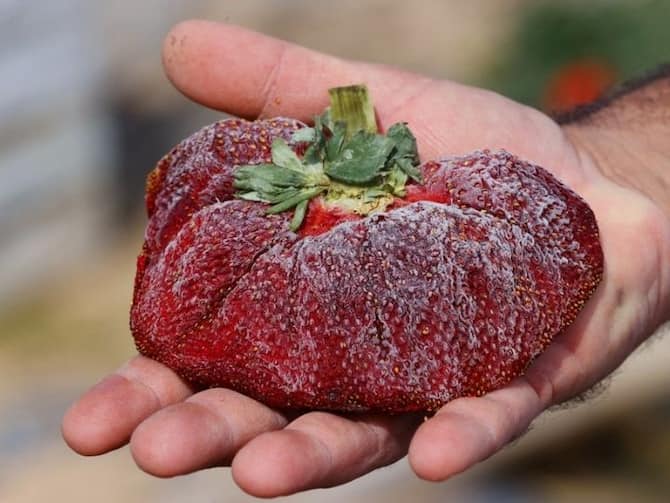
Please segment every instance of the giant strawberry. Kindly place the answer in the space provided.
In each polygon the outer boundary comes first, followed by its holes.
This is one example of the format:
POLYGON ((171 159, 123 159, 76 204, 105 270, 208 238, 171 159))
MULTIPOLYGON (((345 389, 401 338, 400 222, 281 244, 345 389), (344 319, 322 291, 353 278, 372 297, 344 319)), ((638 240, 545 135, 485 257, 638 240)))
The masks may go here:
POLYGON ((603 260, 595 217, 585 202, 546 171, 505 152, 481 151, 419 165, 415 139, 405 124, 395 124, 383 135, 377 133, 374 113, 363 86, 331 89, 331 108, 315 120, 314 128, 285 118, 249 122, 237 119, 220 121, 191 136, 160 161, 148 179, 146 200, 149 219, 144 246, 139 258, 130 324, 140 353, 164 363, 198 386, 227 386, 276 407, 389 411, 433 410, 456 396, 479 395, 504 385, 519 374, 576 316, 601 279, 603 260))

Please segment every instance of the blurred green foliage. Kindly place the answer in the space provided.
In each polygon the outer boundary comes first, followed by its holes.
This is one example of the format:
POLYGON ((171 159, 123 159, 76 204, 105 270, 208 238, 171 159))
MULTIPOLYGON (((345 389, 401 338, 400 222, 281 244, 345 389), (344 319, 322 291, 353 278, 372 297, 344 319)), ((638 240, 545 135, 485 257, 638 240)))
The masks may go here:
POLYGON ((501 50, 500 58, 485 76, 482 84, 516 100, 535 106, 540 106, 547 83, 555 72, 566 64, 581 60, 593 60, 604 64, 614 69, 618 83, 643 73, 662 63, 670 62, 670 0, 622 0, 614 2, 538 2, 522 8, 517 32, 508 45, 501 50))

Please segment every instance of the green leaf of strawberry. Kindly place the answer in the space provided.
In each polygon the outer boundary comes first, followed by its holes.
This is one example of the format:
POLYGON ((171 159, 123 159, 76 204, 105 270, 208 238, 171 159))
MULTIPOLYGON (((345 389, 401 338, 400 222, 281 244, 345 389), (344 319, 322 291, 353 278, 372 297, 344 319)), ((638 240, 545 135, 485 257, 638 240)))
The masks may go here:
POLYGON ((240 167, 233 176, 238 198, 272 204, 267 213, 277 213, 295 208, 291 229, 297 230, 304 219, 310 199, 322 195, 328 204, 341 206, 348 211, 363 215, 376 211, 382 211, 397 197, 405 196, 405 186, 409 179, 419 183, 421 179, 417 166, 419 162, 416 140, 405 123, 398 123, 390 127, 386 135, 378 134, 373 106, 365 86, 349 86, 330 90, 331 107, 315 118, 315 127, 298 130, 291 136, 294 143, 310 143, 301 159, 283 139, 275 139, 272 144, 272 164, 240 167))
POLYGON ((413 180, 418 183, 421 183, 421 176, 419 171, 416 166, 418 165, 419 159, 416 139, 406 123, 396 123, 390 127, 386 136, 394 141, 395 149, 391 159, 397 166, 413 180))
POLYGON ((325 164, 324 172, 332 178, 345 184, 356 185, 365 184, 374 180, 385 166, 389 156, 395 145, 393 140, 376 134, 372 134, 365 131, 358 131, 342 148, 339 156, 334 160, 325 164))
POLYGON ((283 139, 279 138, 273 141, 272 146, 272 160, 274 165, 284 168, 287 170, 293 170, 298 172, 302 172, 302 162, 294 152, 283 139))

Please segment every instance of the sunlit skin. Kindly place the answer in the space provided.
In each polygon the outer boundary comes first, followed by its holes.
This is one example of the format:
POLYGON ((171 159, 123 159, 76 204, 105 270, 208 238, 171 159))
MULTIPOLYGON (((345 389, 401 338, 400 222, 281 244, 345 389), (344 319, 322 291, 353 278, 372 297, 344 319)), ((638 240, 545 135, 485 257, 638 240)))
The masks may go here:
POLYGON ((563 129, 545 115, 493 93, 385 67, 336 59, 237 27, 192 20, 176 26, 165 40, 163 59, 168 77, 186 96, 209 107, 247 118, 287 116, 308 121, 328 104, 328 87, 366 82, 375 100, 380 127, 406 120, 417 137, 423 160, 485 148, 503 148, 546 168, 583 197, 594 210, 600 228, 605 260, 604 280, 575 323, 537 359, 525 374, 504 388, 478 398, 461 398, 450 402, 425 422, 421 416, 346 416, 314 411, 292 418, 230 390, 214 389, 196 392, 165 366, 138 355, 83 395, 66 414, 62 427, 65 440, 77 453, 99 455, 129 443, 138 467, 157 476, 174 476, 213 466, 231 466, 234 479, 243 490, 258 496, 274 496, 343 483, 406 456, 419 478, 442 481, 492 455, 526 430, 533 419, 549 407, 581 393, 609 374, 666 319, 670 302, 670 235, 667 217, 657 200, 605 176, 604 157, 596 155, 592 131, 582 136, 576 128, 563 129))

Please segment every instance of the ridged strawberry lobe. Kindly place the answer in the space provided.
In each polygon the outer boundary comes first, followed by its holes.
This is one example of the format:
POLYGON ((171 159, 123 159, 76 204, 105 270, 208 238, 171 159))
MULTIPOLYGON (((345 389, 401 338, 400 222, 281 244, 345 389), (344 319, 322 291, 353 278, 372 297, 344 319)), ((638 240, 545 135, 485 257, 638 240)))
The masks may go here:
POLYGON ((152 355, 177 353, 181 352, 179 344, 190 341, 192 334, 200 330, 209 331, 217 307, 252 266, 256 259, 287 233, 287 219, 285 215, 267 217, 260 206, 252 203, 235 200, 209 205, 195 214, 143 273, 136 288, 145 293, 136 299, 132 309, 133 331, 137 332, 140 349, 143 353, 152 355))
POLYGON ((148 250, 151 254, 163 248, 195 212, 207 205, 233 199, 233 174, 237 166, 267 162, 271 159, 270 145, 275 138, 282 138, 289 142, 292 133, 304 126, 302 122, 291 119, 278 118, 270 120, 252 122, 239 119, 224 120, 206 127, 183 141, 159 163, 148 179, 146 200, 149 219, 146 235, 148 250))
MULTIPOLYGON (((543 168, 521 160, 506 151, 481 151, 469 155, 431 163, 424 171, 426 192, 438 197, 442 196, 455 206, 473 208, 520 226, 545 247, 556 249, 565 256, 560 279, 567 287, 577 290, 575 296, 578 300, 571 306, 569 316, 573 320, 601 278, 603 257, 598 236, 598 228, 592 211, 580 197, 561 183, 543 168)), ((550 284, 556 278, 550 278, 543 281, 538 281, 532 294, 542 297, 544 290, 543 285, 550 284)), ((542 270, 542 264, 537 264, 538 271, 542 270)))

